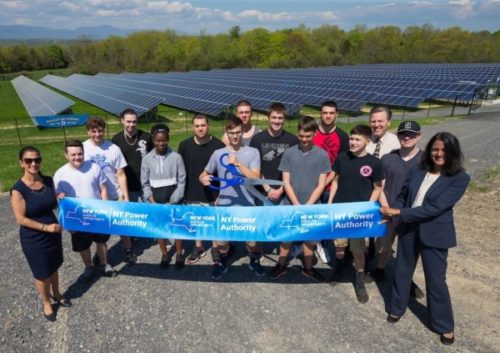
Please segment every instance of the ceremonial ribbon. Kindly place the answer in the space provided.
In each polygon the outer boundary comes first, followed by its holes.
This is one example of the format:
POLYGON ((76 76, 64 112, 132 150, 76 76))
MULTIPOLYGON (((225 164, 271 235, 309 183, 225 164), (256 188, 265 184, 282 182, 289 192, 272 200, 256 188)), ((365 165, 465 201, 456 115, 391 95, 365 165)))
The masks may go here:
POLYGON ((277 241, 281 242, 319 240, 338 238, 356 238, 385 236, 386 226, 382 221, 378 203, 365 202, 292 206, 218 207, 209 207, 106 201, 91 199, 81 199, 65 197, 60 202, 58 211, 60 223, 65 230, 140 237, 231 241, 277 241))

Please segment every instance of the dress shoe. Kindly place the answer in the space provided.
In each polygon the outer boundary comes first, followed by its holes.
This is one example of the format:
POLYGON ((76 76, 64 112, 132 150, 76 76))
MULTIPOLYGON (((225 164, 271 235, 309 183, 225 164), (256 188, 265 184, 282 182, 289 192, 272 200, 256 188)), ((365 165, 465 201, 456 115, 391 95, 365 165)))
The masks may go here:
POLYGON ((394 324, 398 322, 400 318, 401 317, 396 317, 389 314, 387 317, 387 322, 392 323, 390 324, 394 324))
POLYGON ((440 340, 442 344, 447 345, 452 345, 454 342, 454 335, 450 338, 444 336, 444 334, 440 334, 440 340))
POLYGON ((50 322, 55 322, 56 320, 56 316, 55 312, 52 312, 52 313, 48 315, 43 312, 45 319, 49 321, 50 322))

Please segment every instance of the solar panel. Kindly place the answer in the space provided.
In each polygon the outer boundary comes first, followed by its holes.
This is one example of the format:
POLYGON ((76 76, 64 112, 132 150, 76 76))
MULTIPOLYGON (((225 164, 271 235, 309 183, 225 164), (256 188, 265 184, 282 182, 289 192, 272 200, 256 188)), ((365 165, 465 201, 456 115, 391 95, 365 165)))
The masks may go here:
POLYGON ((67 79, 47 78, 53 84, 58 85, 63 90, 115 114, 119 113, 124 107, 131 107, 139 111, 158 103, 205 114, 216 116, 227 110, 243 98, 249 100, 256 110, 266 111, 270 104, 275 101, 283 103, 287 108, 289 114, 296 115, 304 105, 319 106, 326 100, 335 100, 340 110, 349 111, 359 111, 367 103, 416 108, 426 100, 431 99, 468 102, 473 100, 478 90, 484 88, 484 83, 500 81, 500 64, 380 64, 336 67, 301 69, 240 69, 140 74, 136 73, 85 75, 73 75, 67 79))
POLYGON ((74 96, 113 114, 118 115, 124 110, 128 108, 134 109, 139 116, 155 107, 161 102, 161 98, 155 97, 121 89, 114 89, 93 84, 78 77, 80 75, 73 75, 67 78, 60 77, 51 75, 47 75, 41 79, 41 81, 55 88, 74 96))
POLYGON ((11 82, 17 93, 28 113, 30 117, 34 118, 40 116, 56 115, 69 109, 75 102, 22 75, 12 80, 11 82))

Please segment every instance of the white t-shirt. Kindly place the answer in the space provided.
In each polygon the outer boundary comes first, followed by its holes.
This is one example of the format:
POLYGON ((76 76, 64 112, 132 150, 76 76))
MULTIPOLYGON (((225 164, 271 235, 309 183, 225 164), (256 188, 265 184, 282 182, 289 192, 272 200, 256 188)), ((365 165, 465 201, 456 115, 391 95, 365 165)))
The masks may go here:
POLYGON ((68 197, 84 198, 101 199, 100 188, 101 185, 105 184, 106 178, 100 167, 96 164, 86 160, 79 169, 74 168, 69 162, 57 170, 53 179, 57 195, 62 192, 68 197))
POLYGON ((107 178, 106 185, 109 199, 113 200, 118 198, 122 195, 116 174, 117 170, 126 167, 127 163, 119 147, 109 141, 105 140, 101 145, 97 146, 89 140, 87 140, 83 143, 84 147, 84 152, 85 160, 90 160, 99 165, 107 178))

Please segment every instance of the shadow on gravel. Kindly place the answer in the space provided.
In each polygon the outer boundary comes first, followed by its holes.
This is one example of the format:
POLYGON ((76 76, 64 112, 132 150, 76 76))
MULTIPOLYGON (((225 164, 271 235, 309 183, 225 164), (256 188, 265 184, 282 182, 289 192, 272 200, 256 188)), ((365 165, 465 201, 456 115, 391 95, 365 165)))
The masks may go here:
POLYGON ((408 308, 423 325, 427 327, 430 331, 434 332, 433 328, 431 326, 430 328, 427 312, 427 307, 422 304, 415 299, 411 297, 408 306, 408 308))
MULTIPOLYGON (((380 294, 384 301, 385 309, 387 313, 390 305, 391 294, 394 277, 395 258, 391 258, 387 264, 386 271, 386 276, 387 276, 385 281, 376 283, 378 289, 380 294)), ((418 319, 422 324, 432 331, 432 329, 428 323, 427 309, 425 305, 424 305, 411 296, 408 305, 408 311, 411 311, 418 319)), ((420 287, 421 287, 421 283, 417 283, 420 287)))
MULTIPOLYGON (((122 240, 116 242, 112 247, 108 248, 108 263, 113 266, 115 266, 121 263, 125 260, 125 249, 122 244, 122 240)), ((133 242, 133 248, 135 253, 138 257, 142 255, 148 249, 157 244, 155 240, 150 238, 135 238, 133 242)))
MULTIPOLYGON (((160 268, 158 264, 144 263, 138 263, 130 266, 126 266, 119 272, 119 276, 131 276, 144 277, 177 281, 217 282, 228 283, 248 283, 252 282, 265 283, 279 283, 288 284, 292 283, 315 284, 320 283, 302 275, 300 267, 295 265, 288 268, 288 273, 277 280, 270 279, 267 275, 263 277, 258 277, 248 268, 247 263, 237 265, 229 266, 228 271, 221 280, 215 280, 211 278, 212 265, 206 264, 185 265, 182 269, 176 269, 173 264, 166 268, 160 268)), ((319 273, 328 279, 331 274, 331 270, 327 269, 318 269, 319 273)), ((273 267, 264 266, 267 274, 273 267)))

